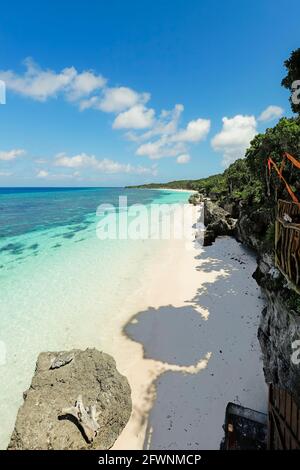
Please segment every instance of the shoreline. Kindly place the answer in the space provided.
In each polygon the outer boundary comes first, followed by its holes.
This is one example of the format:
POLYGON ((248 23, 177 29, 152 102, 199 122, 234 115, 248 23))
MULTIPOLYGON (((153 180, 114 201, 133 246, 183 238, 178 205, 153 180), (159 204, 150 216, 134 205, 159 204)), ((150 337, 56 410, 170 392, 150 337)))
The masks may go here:
MULTIPOLYGON (((82 310, 80 288, 72 298, 72 307, 61 323, 56 316, 28 317, 24 327, 25 333, 30 320, 34 326, 38 320, 42 335, 35 330, 35 336, 23 335, 22 348, 27 351, 26 358, 21 356, 22 350, 12 348, 16 356, 8 355, 7 375, 13 366, 16 375, 20 371, 18 386, 22 392, 27 388, 21 384, 29 382, 29 372, 34 366, 33 360, 43 343, 49 351, 94 347, 113 356, 119 372, 127 377, 132 389, 133 411, 130 420, 112 448, 118 450, 151 448, 174 449, 187 448, 204 449, 209 445, 217 449, 223 432, 222 428, 227 401, 241 400, 243 405, 263 411, 265 404, 262 391, 262 366, 259 359, 260 353, 256 336, 257 322, 261 309, 256 283, 251 277, 253 261, 244 248, 233 239, 227 237, 218 239, 212 247, 201 247, 195 239, 202 229, 200 221, 202 207, 189 205, 192 211, 187 238, 134 243, 131 248, 131 257, 138 257, 133 264, 128 263, 128 253, 119 252, 116 275, 118 282, 108 293, 117 301, 107 305, 106 285, 98 282, 98 267, 103 261, 101 251, 95 263, 96 244, 88 240, 79 245, 71 245, 66 273, 66 278, 75 279, 92 302, 82 310), (78 330, 77 326, 84 310, 88 313, 85 327, 78 330), (83 270, 82 257, 74 258, 75 253, 85 255, 87 269, 83 270), (217 413, 210 422, 205 422, 206 417, 217 413), (201 434, 205 428, 209 441, 201 434), (228 370, 224 369, 226 363, 233 364, 228 370), (182 396, 189 398, 182 404, 182 396), (180 396, 175 394, 184 387, 180 396), (241 335, 243 342, 236 340, 241 335), (165 396, 168 400, 162 407, 165 396), (233 357, 231 348, 236 349, 233 357), (26 369, 26 377, 21 374, 26 369), (228 384, 228 376, 232 383, 228 384)), ((73 287, 72 281, 67 291, 58 278, 52 277, 53 303, 48 299, 46 305, 41 295, 41 311, 60 312, 55 307, 58 298, 70 298, 73 287), (57 287, 62 289, 61 296, 57 287)), ((9 424, 14 419, 11 410, 20 406, 21 394, 16 394, 4 414, 9 424)), ((44 270, 35 270, 35 276, 47 280, 49 274, 48 265, 43 265, 44 270)), ((12 383, 6 380, 2 395, 9 394, 12 383)), ((2 438, 5 443, 7 430, 3 430, 2 438)), ((53 269, 56 265, 56 258, 52 255, 53 269)), ((34 296, 38 291, 30 289, 34 296)), ((57 262, 61 258, 57 252, 57 262)))
POLYGON ((198 193, 198 191, 194 190, 183 189, 179 189, 167 188, 168 187, 162 188, 146 188, 148 187, 143 188, 139 187, 141 188, 134 188, 137 189, 141 190, 162 191, 178 192, 191 193, 198 193))
MULTIPOLYGON (((144 274, 155 258, 159 264, 159 257, 166 242, 149 239, 129 239, 99 240, 96 235, 98 219, 94 216, 87 219, 87 225, 67 225, 48 226, 42 231, 33 231, 15 236, 9 240, 11 252, 6 250, 1 253, 1 263, 6 267, 1 271, 2 279, 2 305, 0 346, 4 344, 6 354, 4 363, 0 364, 3 383, 1 390, 0 412, 2 421, 0 432, 0 448, 6 448, 15 422, 17 412, 23 401, 23 394, 28 388, 31 382, 38 354, 43 351, 58 351, 94 347, 114 356, 118 342, 123 326, 135 312, 131 305, 143 290, 144 274)), ((187 195, 163 194, 153 193, 150 199, 166 203, 186 201, 187 195)), ((71 206, 81 217, 81 208, 77 208, 77 200, 70 194, 71 206)), ((149 200, 148 195, 136 192, 135 201, 149 200)), ((97 201, 100 196, 97 192, 94 197, 97 201)), ((115 196, 119 197, 119 191, 115 191, 115 196)), ((85 194, 89 201, 92 196, 85 194)))

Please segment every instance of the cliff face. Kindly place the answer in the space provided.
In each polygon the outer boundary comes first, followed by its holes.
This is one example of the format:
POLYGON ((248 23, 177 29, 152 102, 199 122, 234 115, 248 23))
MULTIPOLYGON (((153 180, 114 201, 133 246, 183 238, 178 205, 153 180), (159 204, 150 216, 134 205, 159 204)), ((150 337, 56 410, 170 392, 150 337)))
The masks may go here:
POLYGON ((261 347, 263 355, 264 370, 266 382, 277 384, 282 388, 290 391, 300 406, 300 364, 297 364, 300 354, 292 356, 296 351, 294 342, 300 339, 300 316, 297 310, 297 295, 288 286, 287 282, 281 273, 274 267, 272 258, 264 254, 258 259, 258 266, 253 276, 261 287, 266 299, 266 306, 262 312, 258 333, 258 337, 261 347))
MULTIPOLYGON (((266 382, 276 384, 290 391, 300 406, 300 347, 298 346, 299 355, 296 354, 295 341, 300 341, 300 296, 293 291, 284 277, 275 267, 272 252, 274 242, 271 238, 267 247, 265 234, 270 229, 273 219, 273 215, 271 211, 265 208, 257 209, 240 205, 224 205, 224 209, 228 211, 228 215, 237 217, 234 234, 238 240, 255 250, 257 254, 257 268, 253 276, 261 288, 266 300, 266 305, 262 313, 258 333, 258 338, 262 349, 264 370, 266 382)), ((214 211, 217 218, 218 211, 214 211)))
POLYGON ((264 243, 265 235, 272 223, 272 213, 267 209, 263 208, 255 209, 248 206, 239 205, 237 219, 236 230, 236 236, 238 240, 252 248, 259 253, 261 253, 265 251, 264 243))

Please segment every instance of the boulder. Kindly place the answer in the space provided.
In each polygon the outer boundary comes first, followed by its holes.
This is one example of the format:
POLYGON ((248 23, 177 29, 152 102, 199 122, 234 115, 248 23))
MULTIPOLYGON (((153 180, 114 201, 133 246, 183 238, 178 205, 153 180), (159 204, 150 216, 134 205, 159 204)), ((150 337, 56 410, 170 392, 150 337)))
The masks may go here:
POLYGON ((233 235, 235 230, 236 223, 236 219, 232 218, 229 213, 219 206, 208 199, 204 200, 204 224, 206 228, 204 239, 204 247, 212 244, 218 236, 227 235, 233 235))
POLYGON ((190 196, 188 201, 189 203, 194 205, 195 206, 199 204, 203 201, 203 197, 202 194, 195 192, 197 193, 194 193, 190 196))
POLYGON ((130 418, 132 408, 130 387, 126 378, 118 372, 114 359, 110 356, 95 349, 56 352, 44 352, 39 355, 35 371, 30 388, 24 394, 24 402, 19 410, 14 428, 8 448, 24 450, 51 449, 57 450, 66 449, 110 449, 130 418), (71 412, 77 407, 79 412, 77 420, 71 412), (88 427, 92 423, 94 427, 88 427))

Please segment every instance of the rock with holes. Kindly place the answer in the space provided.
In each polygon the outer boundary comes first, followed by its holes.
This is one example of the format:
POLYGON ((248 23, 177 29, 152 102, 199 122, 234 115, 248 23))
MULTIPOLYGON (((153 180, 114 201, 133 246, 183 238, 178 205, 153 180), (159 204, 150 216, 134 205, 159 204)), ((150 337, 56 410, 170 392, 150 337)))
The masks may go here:
POLYGON ((14 430, 8 448, 13 449, 109 449, 114 443, 129 419, 131 412, 131 392, 127 379, 118 372, 114 359, 110 356, 95 349, 55 352, 45 352, 40 354, 38 358, 35 371, 30 388, 24 394, 24 402, 19 410, 14 430), (80 419, 75 419, 72 413, 66 413, 70 407, 78 405, 80 399, 80 419), (97 424, 92 433, 87 432, 88 416, 97 424))

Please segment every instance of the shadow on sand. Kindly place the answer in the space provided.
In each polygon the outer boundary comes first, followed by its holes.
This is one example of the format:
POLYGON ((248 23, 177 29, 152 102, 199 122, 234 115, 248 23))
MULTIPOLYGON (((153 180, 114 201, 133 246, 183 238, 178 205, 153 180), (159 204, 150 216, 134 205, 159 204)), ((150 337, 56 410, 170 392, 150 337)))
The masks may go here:
POLYGON ((135 315, 125 327, 124 332, 130 339, 142 344, 145 358, 157 361, 164 365, 160 374, 152 379, 156 389, 156 397, 149 415, 147 432, 144 447, 155 449, 218 449, 223 435, 223 425, 226 405, 230 400, 265 412, 266 393, 260 358, 260 350, 256 336, 259 318, 263 305, 259 290, 252 276, 255 266, 255 256, 231 238, 225 237, 217 240, 215 244, 202 250, 197 257, 198 262, 197 269, 203 273, 213 274, 213 282, 205 282, 198 290, 194 298, 186 300, 186 305, 179 307, 164 305, 156 309, 151 307, 135 315), (208 358, 204 366, 202 360, 208 358), (203 365, 197 369, 199 362, 203 365))

